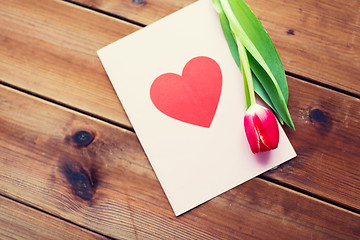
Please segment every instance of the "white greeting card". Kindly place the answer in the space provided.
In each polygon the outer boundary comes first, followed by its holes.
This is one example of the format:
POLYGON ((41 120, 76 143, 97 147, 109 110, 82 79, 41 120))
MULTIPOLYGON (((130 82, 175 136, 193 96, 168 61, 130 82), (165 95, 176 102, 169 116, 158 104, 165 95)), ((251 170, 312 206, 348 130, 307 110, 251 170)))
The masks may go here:
POLYGON ((232 57, 223 34, 217 15, 211 4, 211 0, 201 0, 99 50, 98 55, 131 122, 149 160, 162 186, 175 214, 179 215, 244 182, 296 156, 295 152, 281 127, 279 147, 275 150, 254 155, 251 151, 246 138, 243 123, 245 111, 245 100, 242 76, 232 57))

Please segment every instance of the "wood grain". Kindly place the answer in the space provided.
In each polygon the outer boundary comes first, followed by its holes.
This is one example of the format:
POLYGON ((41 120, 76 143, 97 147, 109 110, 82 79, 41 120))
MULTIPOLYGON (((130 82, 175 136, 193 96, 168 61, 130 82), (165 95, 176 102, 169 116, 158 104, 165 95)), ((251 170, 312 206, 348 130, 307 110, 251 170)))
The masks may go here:
POLYGON ((119 101, 116 96, 110 83, 97 56, 96 51, 106 45, 139 29, 137 26, 99 14, 59 1, 39 0, 41 1, 12 1, 0 3, 0 80, 54 100, 60 103, 98 115, 106 117, 111 120, 127 124, 129 123, 119 101))
MULTIPOLYGON (((80 8, 63 2, 41 1, 29 5, 19 1, 13 1, 0 9, 3 23, 0 27, 5 31, 0 31, 4 44, 0 45, 2 56, 0 60, 0 79, 20 87, 101 117, 130 126, 124 112, 94 51, 104 42, 116 40, 118 31, 109 31, 102 26, 116 27, 121 32, 130 32, 136 29, 133 26, 80 8), (73 16, 79 17, 73 21, 73 16), (64 41, 65 34, 68 40, 64 41), (81 29, 77 30, 80 25, 81 29)), ((359 156, 357 152, 359 135, 359 100, 310 84, 289 77, 290 99, 289 107, 297 127, 297 132, 287 131, 291 141, 300 154, 298 158, 278 170, 268 175, 273 179, 297 187, 334 202, 341 202, 346 206, 355 209, 360 210, 359 189, 359 156), (326 118, 322 122, 311 117, 310 113, 314 114, 318 108, 326 118), (328 141, 316 141, 326 136, 328 141)))
MULTIPOLYGON (((80 110, 129 126, 130 124, 96 54, 97 50, 110 43, 139 29, 138 27, 119 20, 89 11, 75 5, 60 1, 52 1, 40 0, 38 1, 12 1, 0 6, 0 68, 0 80, 18 87, 80 110)), ((331 16, 325 16, 323 21, 325 26, 331 27, 334 21, 344 25, 343 29, 346 33, 336 33, 336 37, 331 35, 326 37, 311 34, 312 38, 305 34, 297 34, 297 29, 291 21, 293 17, 287 17, 286 21, 282 20, 272 20, 277 24, 290 24, 294 26, 276 26, 274 30, 268 27, 268 31, 282 31, 277 35, 272 33, 275 43, 280 40, 282 44, 276 44, 285 65, 294 65, 298 70, 292 71, 300 75, 304 72, 311 70, 315 80, 320 81, 325 77, 329 81, 337 81, 331 85, 347 84, 348 80, 357 89, 360 73, 358 50, 358 36, 359 32, 355 26, 351 10, 348 14, 348 25, 343 18, 345 13, 339 11, 335 16, 331 15, 332 23, 327 23, 326 19, 331 16), (324 48, 324 46, 339 46, 330 42, 324 43, 322 39, 330 39, 344 43, 349 42, 349 33, 352 37, 351 48, 343 49, 324 48), (303 50, 305 44, 319 50, 313 57, 303 50), (293 57, 301 57, 301 59, 287 58, 287 51, 293 57), (285 33, 288 29, 292 29, 295 35, 285 33), (325 60, 337 66, 324 64, 325 60), (300 64, 309 64, 311 67, 305 67, 300 64), (344 52, 340 57, 338 52, 344 52)), ((270 1, 268 4, 262 2, 257 6, 249 2, 254 11, 266 25, 267 18, 274 19, 280 16, 276 11, 289 12, 285 7, 295 3, 283 4, 279 7, 272 9, 275 4, 270 1), (269 6, 271 10, 264 12, 260 10, 269 6), (266 13, 275 12, 270 17, 266 17, 266 13)), ((116 3, 109 1, 91 1, 92 6, 106 10, 105 6, 116 3)), ((302 28, 312 29, 312 21, 298 21, 302 28)), ((138 4, 136 8, 147 8, 153 4, 148 4, 138 4)), ((178 1, 168 1, 164 6, 175 4, 178 1)), ((357 4, 349 4, 352 8, 356 9, 357 4)), ((326 27, 323 34, 329 34, 333 31, 326 31, 326 27)), ((304 20, 312 17, 303 16, 304 20)), ((340 87, 346 91, 348 87, 340 87)), ((124 1, 117 1, 118 5, 124 1)), ((128 0, 126 4, 133 4, 128 0)), ((313 5, 309 3, 307 8, 313 5)))
MULTIPOLYGON (((222 195, 178 218, 174 218, 168 203, 136 137, 133 133, 1 86, 0 95, 0 193, 107 235, 121 239, 148 238, 186 239, 251 238, 268 239, 271 235, 275 239, 332 239, 356 239, 359 235, 359 215, 268 182, 260 179, 255 179, 222 195)), ((141 28, 65 2, 40 0, 36 1, 10 1, 0 4, 0 81, 39 95, 45 98, 102 118, 130 126, 125 114, 96 55, 96 49, 141 28)), ((356 211, 360 209, 360 197, 359 121, 360 105, 358 99, 289 77, 290 95, 289 105, 297 131, 286 130, 299 156, 295 159, 264 175, 268 179, 298 188, 313 195, 356 211)), ((345 90, 357 94, 359 90, 359 49, 359 34, 358 15, 354 14, 360 2, 350 1, 338 8, 339 3, 331 1, 275 2, 249 1, 250 6, 263 22, 273 39, 287 70, 345 90)), ((145 13, 145 9, 151 5, 150 1, 135 6, 144 10, 143 15, 151 19, 153 13, 145 13)), ((104 3, 112 5, 111 1, 93 1, 93 6, 106 10, 104 3)), ((167 1, 170 7, 163 2, 164 12, 181 3, 167 1)))
POLYGON ((298 1, 274 0, 270 1, 262 0, 249 0, 248 4, 261 21, 272 39, 284 66, 285 70, 314 80, 355 94, 360 95, 360 14, 360 2, 357 0, 347 0, 346 3, 334 0, 310 0, 298 1))
POLYGON ((109 0, 104 1, 100 0, 70 0, 70 2, 74 2, 93 9, 99 9, 116 15, 121 18, 121 17, 135 22, 139 24, 146 25, 150 24, 184 7, 189 5, 196 0, 182 0, 178 1, 170 0, 127 0, 129 1, 121 0, 117 1, 109 0))
POLYGON ((114 238, 125 239, 292 239, 356 239, 360 234, 360 215, 334 206, 291 190, 257 178, 237 187, 177 218, 175 217, 148 161, 134 133, 58 106, 8 88, 0 86, 0 146, 0 193, 73 222, 114 238))
POLYGON ((295 124, 296 132, 286 127, 285 130, 290 140, 298 154, 297 158, 284 164, 273 172, 272 170, 264 175, 274 180, 297 187, 306 191, 348 207, 358 210, 360 210, 360 156, 358 152, 360 148, 360 100, 322 87, 300 81, 288 76, 288 82, 290 87, 289 108, 295 124))
POLYGON ((19 240, 24 239, 56 239, 60 240, 69 239, 79 240, 88 239, 107 239, 107 238, 84 229, 46 214, 5 198, 0 195, 0 239, 4 240, 11 239, 15 239, 19 240))
MULTIPOLYGON (((360 14, 360 2, 356 0, 349 0, 345 2, 333 0, 306 0, 302 1, 292 0, 245 0, 261 21, 272 39, 286 70, 293 73, 339 88, 360 95, 360 14)), ((144 24, 149 24, 190 4, 196 0, 160 0, 133 1, 127 0, 109 0, 105 1, 91 0, 76 0, 74 1, 96 9, 100 9, 144 24)))

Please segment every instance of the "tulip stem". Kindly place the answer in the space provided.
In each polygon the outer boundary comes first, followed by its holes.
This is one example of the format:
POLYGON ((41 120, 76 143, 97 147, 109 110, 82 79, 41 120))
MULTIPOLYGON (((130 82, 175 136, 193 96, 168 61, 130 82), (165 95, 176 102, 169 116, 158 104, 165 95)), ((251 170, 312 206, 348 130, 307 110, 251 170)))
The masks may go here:
POLYGON ((242 74, 244 79, 244 83, 246 102, 246 109, 248 109, 251 105, 256 104, 256 101, 255 96, 253 83, 252 76, 248 59, 247 55, 246 50, 242 43, 236 38, 236 41, 240 58, 242 74))

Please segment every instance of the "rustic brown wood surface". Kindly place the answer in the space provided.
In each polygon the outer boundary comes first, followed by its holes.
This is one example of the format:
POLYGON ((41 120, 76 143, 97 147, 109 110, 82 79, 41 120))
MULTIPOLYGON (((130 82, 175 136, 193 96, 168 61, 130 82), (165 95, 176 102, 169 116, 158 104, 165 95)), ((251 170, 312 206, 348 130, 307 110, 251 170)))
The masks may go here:
POLYGON ((298 153, 298 157, 214 199, 176 219, 164 194, 134 133, 124 111, 96 55, 96 50, 141 28, 141 24, 148 24, 189 4, 193 0, 125 1, 92 1, 88 0, 68 1, 43 0, 21 1, 0 2, 0 196, 0 239, 31 239, 38 234, 39 238, 49 239, 49 233, 62 239, 61 230, 70 236, 79 235, 80 239, 112 237, 119 239, 356 239, 360 237, 360 157, 358 153, 360 149, 359 53, 360 39, 359 19, 360 1, 350 0, 345 3, 336 1, 247 1, 270 34, 287 71, 290 93, 289 106, 297 131, 284 128, 298 153), (48 230, 41 232, 42 223, 47 224, 48 230))
POLYGON ((303 82, 288 76, 289 90, 290 88, 289 107, 297 130, 295 131, 285 127, 286 132, 298 154, 297 158, 283 165, 275 171, 271 171, 265 174, 266 177, 270 177, 274 180, 297 187, 301 189, 327 199, 355 209, 360 211, 360 157, 358 153, 360 146, 360 100, 313 84, 303 82))
MULTIPOLYGON (((64 2, 40 0, 33 3, 29 1, 13 1, 4 3, 0 10, 0 36, 1 40, 0 51, 2 55, 0 69, 0 80, 46 97, 59 102, 108 119, 122 124, 130 125, 95 52, 100 48, 126 35, 139 29, 139 27, 114 18, 94 13, 64 2)), ((333 79, 341 84, 346 81, 354 88, 359 88, 360 72, 359 61, 358 36, 360 31, 356 28, 333 36, 328 36, 327 39, 339 39, 352 32, 354 37, 353 47, 349 49, 346 59, 341 59, 337 56, 343 49, 334 49, 336 56, 330 55, 331 51, 321 46, 338 46, 335 44, 322 42, 323 37, 318 37, 315 42, 306 38, 293 41, 300 36, 286 34, 274 35, 264 23, 272 37, 287 70, 287 62, 294 62, 295 67, 300 67, 293 73, 305 76, 304 71, 313 71, 313 75, 320 74, 321 78, 313 78, 320 82, 322 78, 333 79), (290 49, 297 49, 307 43, 319 51, 316 56, 308 60, 311 55, 304 50, 299 50, 294 56, 290 49), (331 67, 318 59, 326 59, 337 66, 331 67), (301 64, 308 64, 309 60, 311 66, 302 68, 301 64), (316 64, 323 64, 324 67, 313 68, 316 64), (287 52, 282 53, 280 48, 288 48, 287 52), (282 43, 278 46, 276 38, 281 39, 282 43), (291 60, 291 56, 302 58, 291 60), (318 42, 321 47, 313 46, 318 42), (342 72, 339 77, 336 71, 342 72), (346 69, 350 66, 353 70, 346 69)), ((335 20, 349 13, 332 16, 335 20)), ((277 24, 287 23, 289 21, 277 20, 277 24)), ((314 24, 306 24, 302 25, 311 28, 314 24)), ((151 4, 139 5, 146 8, 151 4)), ((331 22, 323 25, 331 27, 331 22)), ((344 28, 354 25, 344 24, 344 28)), ((333 4, 343 4, 340 2, 333 2, 333 4)), ((358 89, 353 92, 360 93, 358 89)), ((285 8, 288 4, 282 4, 285 8)), ((326 34, 333 31, 325 31, 326 34)), ((338 41, 346 42, 346 39, 338 41)), ((101 2, 97 1, 92 4, 101 2)))
POLYGON ((98 58, 96 52, 100 48, 126 35, 139 29, 139 27, 122 21, 83 9, 74 5, 59 1, 39 0, 41 1, 12 1, 0 3, 0 55, 0 80, 70 106, 96 115, 103 116, 115 121, 130 125, 98 58))
POLYGON ((0 195, 0 239, 30 239, 28 238, 37 239, 57 239, 61 240, 68 239, 99 239, 107 239, 106 237, 99 235, 70 223, 64 221, 57 218, 25 206, 24 205, 5 198, 0 195))
MULTIPOLYGON (((286 71, 306 77, 359 95, 360 91, 360 13, 360 2, 356 0, 339 1, 315 0, 292 1, 278 0, 246 0, 249 6, 262 22, 271 37, 283 63, 286 71)), ((196 0, 182 0, 178 1, 168 0, 143 0, 139 1, 121 0, 95 1, 91 0, 71 0, 87 6, 121 16, 145 24, 149 24, 189 4, 196 0)))
POLYGON ((2 159, 1 163, 0 188, 2 194, 103 234, 117 239, 198 239, 267 238, 272 235, 282 239, 289 238, 293 239, 322 238, 355 238, 360 232, 358 225, 360 221, 360 215, 337 207, 261 179, 254 179, 177 218, 174 215, 150 165, 144 154, 134 133, 122 129, 55 105, 4 87, 0 87, 1 104, 0 109, 1 123, 0 130, 3 134, 0 139, 2 159), (78 135, 81 130, 91 134, 78 135), (36 107, 36 115, 32 113, 36 107))
MULTIPOLYGON (((106 44, 107 39, 114 40, 116 36, 103 37, 106 33, 106 28, 100 27, 111 23, 110 28, 114 28, 117 22, 119 32, 129 33, 137 27, 129 28, 129 24, 102 16, 63 2, 56 2, 32 4, 25 6, 20 1, 16 4, 1 9, 14 21, 8 21, 1 25, 10 28, 9 32, 3 31, 6 40, 3 46, 6 63, 0 66, 0 79, 16 86, 76 108, 86 112, 130 126, 124 112, 96 55, 96 50, 106 44), (76 28, 91 31, 86 33, 97 41, 89 38, 82 40, 83 32, 76 32, 76 28), (25 26, 27 34, 15 34, 14 31, 25 26), (79 16, 75 25, 68 14, 79 16), (54 35, 48 35, 48 29, 53 29, 54 35), (24 11, 15 10, 19 4, 24 11), (58 14, 52 12, 53 7, 58 9, 58 14), (36 69, 36 78, 31 70, 36 69), (45 39, 48 44, 40 44, 45 39), (42 17, 47 19, 45 26, 42 17), (36 61, 23 60, 36 58, 36 61), (57 44, 52 43, 55 36, 57 44), (102 31, 97 37, 96 31, 102 31), (68 46, 62 45, 66 40, 68 46), (24 42, 18 45, 13 42, 24 42), (66 27, 58 27, 60 23, 66 27), (24 66, 20 68, 13 69, 17 66, 24 66), (68 36, 73 36, 70 42, 68 36), (53 18, 47 18, 49 14, 53 18)), ((301 145, 307 144, 303 153, 305 158, 300 157, 291 163, 303 166, 294 173, 291 167, 288 172, 279 171, 271 176, 281 176, 282 181, 337 202, 342 202, 347 206, 360 209, 359 179, 357 176, 360 166, 358 159, 353 157, 359 147, 355 139, 359 139, 358 115, 352 115, 351 112, 359 112, 358 100, 302 82, 290 87, 290 107, 297 129, 292 140, 296 147, 297 141, 301 145), (316 119, 310 118, 310 111, 318 108, 323 114, 330 115, 325 121, 317 123, 316 119), (330 181, 308 181, 308 177, 305 173, 312 173, 314 179, 323 178, 323 171, 328 172, 330 181), (310 152, 314 147, 314 143, 326 133, 330 133, 328 141, 317 143, 319 150, 310 152), (339 189, 339 182, 345 183, 347 178, 355 184, 346 184, 339 189), (335 149, 327 146, 334 141, 340 142, 335 149), (343 120, 349 127, 343 129, 343 120), (329 168, 329 158, 334 167, 329 168), (313 88, 312 93, 308 94, 308 88, 313 88), (342 108, 337 108, 341 104, 342 108)), ((287 134, 293 134, 291 130, 287 134)))

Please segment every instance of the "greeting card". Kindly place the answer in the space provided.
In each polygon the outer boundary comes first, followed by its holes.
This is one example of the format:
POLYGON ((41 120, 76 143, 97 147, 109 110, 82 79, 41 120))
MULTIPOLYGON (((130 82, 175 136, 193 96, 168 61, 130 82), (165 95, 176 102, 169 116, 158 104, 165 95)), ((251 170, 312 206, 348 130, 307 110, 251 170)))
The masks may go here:
POLYGON ((279 145, 277 149, 259 154, 253 154, 250 149, 244 131, 245 100, 242 75, 232 57, 221 29, 217 14, 213 8, 210 0, 201 0, 99 50, 98 55, 156 174, 175 214, 179 215, 260 174, 296 156, 295 152, 281 127, 279 145))

